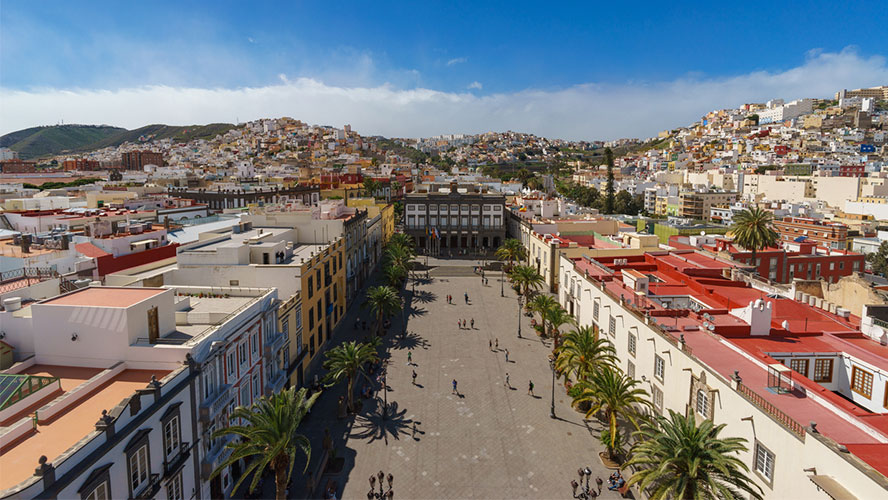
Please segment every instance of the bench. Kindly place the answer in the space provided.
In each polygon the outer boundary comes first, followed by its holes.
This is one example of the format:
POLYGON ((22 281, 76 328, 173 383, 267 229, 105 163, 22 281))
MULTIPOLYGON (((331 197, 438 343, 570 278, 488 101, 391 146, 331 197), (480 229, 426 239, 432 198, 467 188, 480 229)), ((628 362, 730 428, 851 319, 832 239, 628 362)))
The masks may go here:
POLYGON ((329 450, 324 450, 320 459, 319 465, 307 479, 306 484, 306 491, 309 497, 313 497, 314 493, 327 466, 329 459, 329 450))

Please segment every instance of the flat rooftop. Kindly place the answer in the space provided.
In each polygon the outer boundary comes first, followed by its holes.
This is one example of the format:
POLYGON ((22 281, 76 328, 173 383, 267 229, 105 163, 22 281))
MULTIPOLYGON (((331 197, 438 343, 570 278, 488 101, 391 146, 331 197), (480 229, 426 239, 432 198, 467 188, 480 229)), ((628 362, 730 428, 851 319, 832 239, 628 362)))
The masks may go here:
POLYGON ((89 287, 40 302, 40 304, 51 305, 102 307, 118 307, 125 308, 164 293, 166 289, 146 288, 102 287, 89 287))
POLYGON ((188 317, 190 321, 186 324, 176 324, 176 330, 163 338, 181 340, 185 341, 196 336, 205 331, 210 327, 221 323, 220 318, 225 317, 256 300, 256 297, 246 296, 237 296, 235 297, 191 297, 188 317), (206 317, 206 321, 194 321, 195 318, 201 319, 206 317))
MULTIPOLYGON (((35 430, 7 449, 1 450, 0 461, 0 490, 12 487, 32 477, 40 456, 45 455, 51 464, 57 457, 95 430, 95 424, 101 416, 102 410, 110 410, 138 389, 145 388, 153 375, 160 381, 170 371, 132 370, 125 370, 49 421, 38 425, 35 430)), ((83 381, 91 369, 85 369, 61 366, 38 365, 31 368, 42 374, 62 377, 63 390, 67 393, 71 386, 83 381)))

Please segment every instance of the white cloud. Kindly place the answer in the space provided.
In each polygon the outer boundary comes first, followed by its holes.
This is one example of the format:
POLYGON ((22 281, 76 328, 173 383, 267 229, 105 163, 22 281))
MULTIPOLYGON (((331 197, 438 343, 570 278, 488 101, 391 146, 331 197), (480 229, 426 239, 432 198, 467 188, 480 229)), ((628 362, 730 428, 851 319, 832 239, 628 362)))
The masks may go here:
POLYGON ((470 84, 469 84, 467 88, 470 89, 482 90, 483 89, 483 85, 479 82, 478 81, 474 81, 470 84))
POLYGON ((570 139, 602 139, 650 136, 661 130, 688 124, 709 111, 772 98, 831 97, 836 90, 884 84, 888 81, 888 66, 883 56, 863 57, 851 49, 837 53, 810 52, 802 65, 780 72, 759 71, 727 78, 688 77, 670 81, 617 84, 584 84, 558 90, 535 90, 479 95, 468 92, 445 92, 422 88, 403 90, 390 85, 351 87, 330 85, 311 78, 285 79, 274 85, 233 89, 154 86, 114 90, 40 89, 24 91, 0 88, 0 133, 56 122, 106 124, 135 128, 152 123, 185 124, 241 121, 265 117, 289 116, 317 124, 352 124, 361 134, 410 137, 452 133, 472 133, 508 129, 570 139))
POLYGON ((447 61, 446 65, 448 66, 452 66, 458 64, 467 62, 467 58, 463 57, 458 57, 460 58, 454 58, 447 61))

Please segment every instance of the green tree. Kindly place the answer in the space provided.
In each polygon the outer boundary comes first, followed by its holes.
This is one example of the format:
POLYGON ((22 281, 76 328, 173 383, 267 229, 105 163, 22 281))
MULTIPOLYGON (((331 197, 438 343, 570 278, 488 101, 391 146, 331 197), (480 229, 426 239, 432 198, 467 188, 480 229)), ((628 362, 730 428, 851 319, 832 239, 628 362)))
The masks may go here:
POLYGON ((365 177, 363 183, 364 188, 366 195, 371 197, 375 197, 375 193, 380 189, 380 183, 377 181, 369 177, 365 177))
POLYGON ((517 285, 523 296, 529 299, 531 290, 538 290, 544 285, 544 279, 533 267, 529 266, 517 265, 511 269, 509 276, 513 283, 517 285))
POLYGON ((616 352, 610 341, 603 338, 598 338, 591 326, 580 326, 564 335, 562 343, 556 350, 555 366, 558 373, 566 380, 571 377, 576 381, 588 380, 593 374, 600 370, 613 367, 616 362, 616 352))
POLYGON ((607 178, 605 192, 605 202, 604 213, 609 214, 614 213, 615 194, 614 191, 614 175, 613 171, 614 165, 614 158, 612 150, 609 147, 605 149, 605 158, 607 166, 607 178))
POLYGON ((873 273, 878 274, 884 277, 884 276, 888 275, 888 241, 881 243, 877 251, 866 255, 866 262, 870 264, 873 273))
POLYGON ((506 271, 509 272, 514 266, 516 262, 526 259, 526 250, 519 240, 512 238, 507 238, 501 246, 496 250, 495 254, 496 258, 507 262, 506 271))
POLYGON ((248 491, 254 491, 265 471, 270 468, 275 474, 276 499, 281 500, 286 499, 286 491, 296 460, 296 454, 300 452, 306 455, 306 469, 310 460, 311 448, 309 439, 296 432, 304 417, 320 395, 321 391, 306 399, 306 389, 289 388, 269 397, 262 396, 250 407, 237 407, 229 416, 230 421, 235 422, 239 420, 242 424, 229 426, 214 433, 213 438, 231 435, 241 438, 225 444, 227 448, 232 450, 228 458, 213 471, 212 477, 216 477, 227 467, 242 459, 251 459, 243 473, 236 480, 233 489, 236 490, 246 478, 252 474, 252 480, 248 491))
POLYGON ((515 177, 521 181, 523 187, 526 187, 529 180, 533 178, 533 174, 526 168, 522 166, 516 173, 515 177))
POLYGON ((353 411, 354 407, 353 399, 354 383, 359 375, 369 379, 364 372, 364 365, 368 362, 374 362, 378 360, 378 355, 375 342, 365 343, 359 343, 352 341, 343 343, 328 350, 325 354, 326 358, 322 366, 329 371, 325 379, 330 383, 337 383, 344 379, 347 381, 347 396, 348 408, 353 411))
POLYGON ((736 454, 747 450, 745 439, 733 437, 725 438, 718 437, 726 424, 714 425, 708 418, 698 425, 694 416, 686 417, 669 409, 669 419, 661 416, 646 424, 642 430, 636 434, 636 442, 632 449, 632 457, 625 465, 639 468, 628 481, 628 485, 637 484, 648 493, 650 500, 686 499, 691 500, 739 499, 749 498, 762 499, 762 490, 748 477, 749 468, 736 454))
POLYGON ((554 312, 556 309, 560 309, 560 306, 554 298, 546 294, 541 294, 534 297, 528 304, 530 310, 540 315, 541 326, 543 334, 547 333, 546 325, 549 318, 554 312))
POLYGON ((367 295, 367 302, 376 317, 377 323, 376 331, 378 334, 381 330, 383 321, 385 317, 390 316, 401 310, 401 301, 395 289, 389 286, 376 286, 368 288, 367 295))
POLYGON ((605 422, 609 428, 611 441, 606 451, 608 456, 613 456, 619 428, 619 421, 624 420, 630 422, 636 429, 640 429, 639 422, 641 416, 640 407, 652 407, 645 390, 639 387, 639 381, 629 378, 616 368, 607 368, 596 372, 587 380, 581 380, 574 387, 578 387, 578 393, 574 399, 573 403, 576 407, 582 403, 590 403, 590 408, 585 415, 587 419, 600 411, 603 412, 605 422))
POLYGON ((575 324, 576 320, 559 305, 558 307, 551 311, 548 316, 549 324, 549 330, 554 340, 553 346, 553 350, 559 346, 561 342, 561 326, 567 324, 575 324))
POLYGON ((618 214, 630 214, 632 215, 637 214, 637 209, 635 209, 632 195, 627 190, 622 190, 615 196, 614 212, 618 214))
POLYGON ((753 207, 738 213, 734 217, 734 223, 731 228, 735 243, 752 252, 752 261, 754 266, 757 251, 776 245, 779 239, 779 235, 773 228, 773 217, 772 213, 758 207, 753 207))

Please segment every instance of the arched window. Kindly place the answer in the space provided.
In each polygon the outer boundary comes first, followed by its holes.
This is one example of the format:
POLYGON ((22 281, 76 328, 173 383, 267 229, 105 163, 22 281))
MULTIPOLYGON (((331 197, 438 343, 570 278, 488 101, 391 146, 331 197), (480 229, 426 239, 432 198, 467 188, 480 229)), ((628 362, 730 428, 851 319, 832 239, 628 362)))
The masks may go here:
POLYGON ((696 412, 702 416, 708 419, 709 408, 708 399, 708 395, 705 390, 699 389, 696 394, 696 412))

